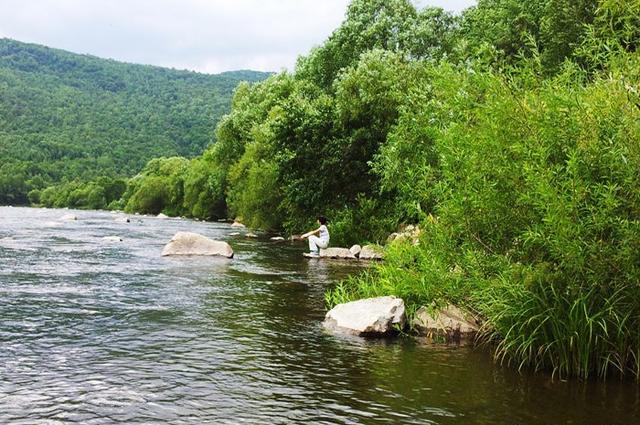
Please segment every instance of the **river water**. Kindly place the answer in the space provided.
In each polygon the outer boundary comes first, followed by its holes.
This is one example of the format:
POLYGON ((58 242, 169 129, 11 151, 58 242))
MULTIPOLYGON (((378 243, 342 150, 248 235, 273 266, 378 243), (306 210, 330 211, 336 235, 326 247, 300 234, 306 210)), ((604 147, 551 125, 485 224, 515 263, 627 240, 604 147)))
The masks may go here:
POLYGON ((1 207, 0 212, 0 424, 110 423, 233 424, 241 423, 388 424, 537 423, 637 423, 640 411, 640 394, 636 383, 558 382, 545 375, 521 374, 493 363, 489 354, 479 349, 431 346, 409 337, 392 340, 369 340, 325 334, 320 325, 325 313, 323 293, 339 279, 361 270, 361 266, 302 259, 303 245, 269 241, 267 237, 252 240, 236 235, 228 224, 133 216, 130 223, 118 222, 112 213, 1 207), (172 235, 180 230, 196 232, 231 243, 236 253, 233 260, 204 258, 162 258, 159 252, 172 235), (106 242, 104 236, 120 236, 124 242, 106 242), (62 221, 62 215, 77 214, 78 221, 62 221))

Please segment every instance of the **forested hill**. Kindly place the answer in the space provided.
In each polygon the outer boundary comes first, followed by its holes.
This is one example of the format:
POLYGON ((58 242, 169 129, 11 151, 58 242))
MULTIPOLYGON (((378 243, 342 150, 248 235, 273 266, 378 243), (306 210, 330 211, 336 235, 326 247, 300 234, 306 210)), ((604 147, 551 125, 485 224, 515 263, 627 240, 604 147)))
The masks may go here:
POLYGON ((213 139, 215 126, 220 118, 229 111, 232 92, 240 81, 258 81, 268 77, 268 73, 249 71, 226 72, 219 75, 208 75, 144 65, 128 64, 0 38, 0 204, 27 202, 27 192, 55 183, 75 179, 85 180, 98 176, 128 176, 135 173, 152 157, 178 155, 190 157, 201 153, 213 139))

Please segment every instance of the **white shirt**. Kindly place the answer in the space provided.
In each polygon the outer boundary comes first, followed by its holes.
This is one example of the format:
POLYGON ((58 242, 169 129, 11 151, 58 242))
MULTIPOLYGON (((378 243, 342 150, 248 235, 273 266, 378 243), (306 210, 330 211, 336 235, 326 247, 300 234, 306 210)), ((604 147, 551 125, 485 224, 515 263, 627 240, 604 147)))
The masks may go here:
POLYGON ((329 234, 328 230, 326 226, 327 225, 321 225, 319 229, 319 238, 323 241, 324 241, 328 242, 330 237, 329 234))

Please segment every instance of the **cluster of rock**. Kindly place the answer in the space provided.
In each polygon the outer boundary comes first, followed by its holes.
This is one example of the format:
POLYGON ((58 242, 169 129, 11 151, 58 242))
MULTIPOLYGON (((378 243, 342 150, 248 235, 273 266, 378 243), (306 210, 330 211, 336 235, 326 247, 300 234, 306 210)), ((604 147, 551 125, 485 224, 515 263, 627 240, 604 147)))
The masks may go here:
POLYGON ((417 245, 419 242, 419 238, 421 234, 421 229, 417 226, 412 225, 408 225, 398 232, 391 233, 387 240, 387 244, 396 241, 400 241, 409 240, 412 244, 417 245))
MULTIPOLYGON (((322 258, 344 260, 383 260, 383 248, 377 245, 366 245, 362 247, 359 245, 355 245, 350 248, 332 247, 320 250, 318 258, 322 258)), ((308 257, 312 256, 308 254, 304 255, 308 257)))
MULTIPOLYGON (((326 314, 323 324, 324 328, 333 332, 359 336, 385 336, 403 330, 407 324, 404 301, 394 296, 385 296, 360 300, 337 305, 326 314)), ((478 322, 474 317, 455 306, 450 305, 432 314, 427 308, 423 307, 418 310, 411 324, 412 328, 421 335, 435 341, 451 343, 456 342, 473 341, 479 329, 478 322)))

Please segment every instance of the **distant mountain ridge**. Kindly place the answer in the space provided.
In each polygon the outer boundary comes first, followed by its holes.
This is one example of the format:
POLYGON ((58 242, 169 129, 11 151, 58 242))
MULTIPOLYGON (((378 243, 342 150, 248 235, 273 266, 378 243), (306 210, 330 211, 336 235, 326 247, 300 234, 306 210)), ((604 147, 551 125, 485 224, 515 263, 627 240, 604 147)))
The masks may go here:
POLYGON ((29 190, 62 181, 91 178, 99 175, 124 176, 136 173, 149 159, 160 156, 180 155, 190 157, 200 154, 213 139, 216 123, 229 110, 233 91, 240 81, 260 81, 268 77, 269 73, 246 70, 233 71, 215 75, 143 65, 130 64, 7 39, 0 40, 0 203, 24 203, 29 190))

